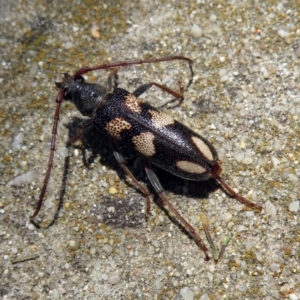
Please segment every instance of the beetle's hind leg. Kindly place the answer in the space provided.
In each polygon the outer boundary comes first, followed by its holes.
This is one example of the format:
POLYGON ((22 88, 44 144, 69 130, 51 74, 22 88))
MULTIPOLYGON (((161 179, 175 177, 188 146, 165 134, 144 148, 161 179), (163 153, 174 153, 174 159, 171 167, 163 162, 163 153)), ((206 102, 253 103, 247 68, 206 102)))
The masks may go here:
MULTIPOLYGON (((197 232, 196 231, 184 218, 178 211, 170 202, 165 195, 165 193, 157 177, 153 171, 148 160, 146 163, 145 169, 148 177, 153 187, 156 191, 159 196, 160 200, 160 204, 170 213, 170 216, 174 216, 176 219, 184 228, 190 235, 194 240, 200 249, 204 252, 206 261, 210 260, 210 258, 208 254, 208 249, 197 232)), ((209 231, 207 231, 207 232, 210 238, 210 236, 209 231)))
POLYGON ((151 201, 153 197, 153 195, 149 192, 147 188, 140 184, 138 181, 127 167, 125 164, 125 160, 123 156, 120 154, 117 143, 112 139, 111 140, 111 144, 113 149, 113 153, 116 159, 121 167, 124 171, 132 180, 135 187, 142 193, 145 198, 145 219, 147 220, 150 213, 151 207, 151 201))

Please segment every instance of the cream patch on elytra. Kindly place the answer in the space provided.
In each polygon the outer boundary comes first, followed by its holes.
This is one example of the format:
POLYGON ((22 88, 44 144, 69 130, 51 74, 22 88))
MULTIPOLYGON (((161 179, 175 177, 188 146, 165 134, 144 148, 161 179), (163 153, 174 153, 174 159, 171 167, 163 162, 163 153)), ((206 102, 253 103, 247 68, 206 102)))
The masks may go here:
POLYGON ((201 174, 206 172, 206 169, 202 166, 198 164, 192 162, 186 161, 177 161, 176 164, 177 167, 182 170, 188 173, 193 174, 201 174))
POLYGON ((155 128, 162 128, 165 126, 170 125, 174 123, 174 119, 170 116, 169 115, 159 111, 151 110, 150 108, 149 113, 150 113, 152 117, 151 119, 152 123, 155 128))
POLYGON ((137 98, 132 94, 127 94, 129 95, 125 96, 125 105, 130 111, 138 113, 141 113, 142 109, 141 111, 140 102, 138 98, 137 98))
POLYGON ((215 159, 214 158, 213 154, 210 149, 205 142, 200 139, 200 138, 194 136, 191 138, 194 143, 199 150, 203 155, 207 159, 211 161, 215 159))
POLYGON ((134 137, 133 136, 132 140, 134 144, 137 151, 143 155, 147 157, 149 157, 153 156, 156 152, 154 143, 155 136, 150 132, 144 132, 134 137))
POLYGON ((129 130, 131 127, 130 123, 125 120, 121 118, 117 117, 118 118, 115 118, 108 123, 105 128, 108 133, 114 138, 120 140, 121 138, 121 132, 125 130, 129 130))

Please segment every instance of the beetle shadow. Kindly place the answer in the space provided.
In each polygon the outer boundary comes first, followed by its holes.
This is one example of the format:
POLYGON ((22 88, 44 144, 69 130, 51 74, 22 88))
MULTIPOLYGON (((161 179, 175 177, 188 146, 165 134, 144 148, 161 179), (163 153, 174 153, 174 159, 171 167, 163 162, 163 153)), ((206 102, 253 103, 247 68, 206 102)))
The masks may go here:
MULTIPOLYGON (((140 192, 140 196, 130 194, 130 204, 122 198, 115 196, 108 196, 104 198, 100 205, 96 204, 91 210, 91 214, 95 216, 98 214, 102 216, 101 222, 114 227, 139 227, 145 220, 145 216, 142 211, 144 207, 144 197, 140 192), (115 207, 113 211, 110 210, 111 207, 115 207)), ((92 125, 85 129, 80 143, 76 142, 69 147, 78 149, 81 153, 84 166, 89 169, 93 163, 99 160, 102 165, 117 172, 118 177, 136 190, 135 186, 126 180, 126 174, 119 165, 114 156, 110 143, 110 139, 105 132, 97 129, 92 125)), ((197 198, 201 200, 208 198, 209 194, 218 189, 220 185, 213 179, 201 182, 187 181, 154 166, 152 167, 166 192, 178 195, 185 195, 185 202, 190 198, 197 198)), ((136 153, 126 147, 120 146, 122 154, 126 160, 126 164, 138 181, 147 186, 148 190, 155 195, 154 202, 165 211, 166 215, 174 222, 178 224, 181 229, 186 232, 168 213, 159 203, 158 198, 149 181, 145 180, 146 174, 144 167, 143 160, 138 161, 136 153)), ((65 160, 62 184, 60 191, 57 211, 53 220, 49 226, 53 225, 57 219, 64 202, 64 196, 66 192, 69 171, 72 167, 70 164, 70 157, 66 157, 65 160)), ((78 126, 84 119, 74 117, 70 122, 64 125, 68 130, 68 139, 73 138, 76 134, 78 126)))

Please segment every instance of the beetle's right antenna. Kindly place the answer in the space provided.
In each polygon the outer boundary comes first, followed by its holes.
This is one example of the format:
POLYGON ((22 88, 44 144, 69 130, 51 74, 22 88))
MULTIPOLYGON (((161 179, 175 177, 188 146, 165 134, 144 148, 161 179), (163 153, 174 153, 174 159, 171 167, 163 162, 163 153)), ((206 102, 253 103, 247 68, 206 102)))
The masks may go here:
POLYGON ((52 130, 52 134, 50 152, 47 170, 44 179, 42 188, 39 196, 39 200, 35 210, 33 214, 30 218, 30 220, 35 226, 40 227, 34 220, 34 219, 40 211, 50 178, 51 172, 53 165, 54 155, 56 143, 56 138, 59 119, 61 103, 62 103, 64 95, 64 91, 62 88, 57 95, 56 100, 57 105, 56 106, 52 130))

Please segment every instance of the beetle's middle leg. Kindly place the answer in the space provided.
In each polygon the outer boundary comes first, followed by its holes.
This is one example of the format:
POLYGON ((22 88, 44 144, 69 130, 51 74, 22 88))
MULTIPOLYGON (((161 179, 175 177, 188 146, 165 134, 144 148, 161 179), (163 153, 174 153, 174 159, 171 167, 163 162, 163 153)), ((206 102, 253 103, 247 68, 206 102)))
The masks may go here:
POLYGON ((150 213, 151 205, 151 201, 153 197, 153 195, 149 192, 147 188, 140 184, 138 181, 127 167, 125 164, 125 160, 123 156, 120 154, 117 143, 116 144, 115 140, 111 139, 111 144, 113 149, 113 153, 116 159, 121 167, 124 171, 132 180, 135 187, 142 193, 145 198, 145 219, 147 220, 150 213))
POLYGON ((174 99, 168 102, 169 103, 178 100, 178 105, 180 105, 184 99, 183 93, 184 95, 184 90, 183 86, 181 82, 178 83, 179 87, 179 92, 177 92, 164 85, 154 82, 150 82, 142 85, 135 90, 132 94, 136 97, 138 97, 144 93, 153 86, 155 86, 164 91, 170 94, 175 97, 174 99))
POLYGON ((161 205, 165 208, 166 208, 169 213, 174 216, 191 236, 194 240, 200 249, 204 252, 206 261, 210 260, 210 258, 208 254, 208 249, 197 232, 196 231, 184 218, 178 211, 170 202, 165 195, 165 193, 157 177, 153 171, 148 160, 146 163, 145 169, 148 177, 154 189, 155 189, 159 196, 161 205))

